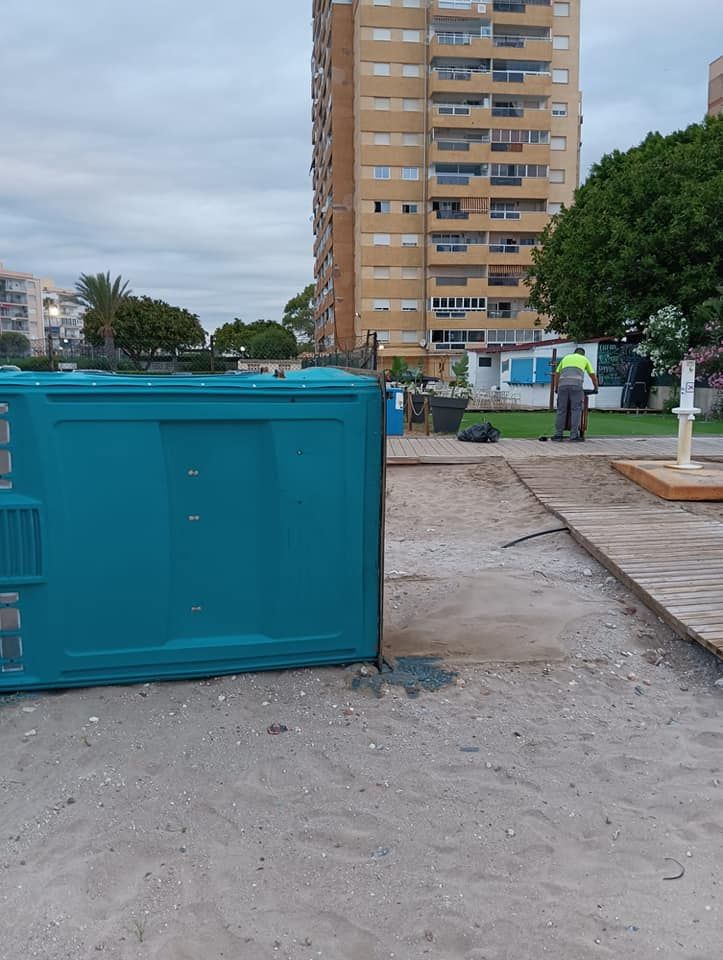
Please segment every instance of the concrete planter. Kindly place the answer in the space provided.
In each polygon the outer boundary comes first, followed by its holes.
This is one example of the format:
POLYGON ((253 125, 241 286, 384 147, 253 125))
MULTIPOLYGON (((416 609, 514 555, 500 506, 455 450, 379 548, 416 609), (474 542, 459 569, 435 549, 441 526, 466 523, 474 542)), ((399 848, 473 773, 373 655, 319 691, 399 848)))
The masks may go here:
POLYGON ((434 433, 457 434, 464 414, 467 408, 468 402, 468 397, 431 397, 431 408, 434 433))

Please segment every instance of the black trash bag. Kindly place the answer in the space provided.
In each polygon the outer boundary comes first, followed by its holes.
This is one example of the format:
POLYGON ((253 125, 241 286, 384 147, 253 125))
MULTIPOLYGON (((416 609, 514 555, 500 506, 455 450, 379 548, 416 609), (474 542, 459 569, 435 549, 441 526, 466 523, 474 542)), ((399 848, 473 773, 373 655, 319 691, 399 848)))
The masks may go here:
POLYGON ((462 431, 458 435, 457 439, 464 442, 485 443, 495 443, 501 438, 501 431, 488 422, 473 425, 462 431))

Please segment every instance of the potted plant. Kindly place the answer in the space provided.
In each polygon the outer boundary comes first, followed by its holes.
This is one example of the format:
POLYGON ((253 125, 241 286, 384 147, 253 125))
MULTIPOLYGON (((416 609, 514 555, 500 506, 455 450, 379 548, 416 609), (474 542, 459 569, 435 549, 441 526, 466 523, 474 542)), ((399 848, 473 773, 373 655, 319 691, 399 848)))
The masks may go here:
POLYGON ((466 410, 471 392, 471 386, 469 380, 469 359, 466 351, 463 356, 451 366, 455 377, 451 384, 452 389, 451 396, 446 397, 438 396, 432 396, 431 405, 434 433, 456 434, 459 430, 462 418, 466 410))

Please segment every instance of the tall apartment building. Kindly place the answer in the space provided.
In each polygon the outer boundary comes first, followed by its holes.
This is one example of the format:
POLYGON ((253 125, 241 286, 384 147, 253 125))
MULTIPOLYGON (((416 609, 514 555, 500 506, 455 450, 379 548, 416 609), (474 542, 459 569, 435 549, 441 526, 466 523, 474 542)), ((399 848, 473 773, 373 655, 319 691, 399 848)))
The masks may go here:
POLYGON ((41 281, 31 274, 7 270, 0 262, 0 332, 20 332, 32 341, 42 341, 44 336, 43 325, 43 313, 41 281))
POLYGON ((723 55, 710 64, 709 69, 708 108, 708 115, 713 116, 723 114, 723 55))
POLYGON ((82 340, 83 330, 83 316, 86 308, 76 300, 76 291, 56 287, 52 280, 44 279, 42 283, 44 326, 45 336, 50 339, 55 350, 61 351, 65 348, 76 345, 82 340))
POLYGON ((570 202, 578 182, 580 127, 579 58, 580 0, 313 0, 314 45, 312 62, 315 297, 316 338, 321 347, 348 346, 368 331, 375 331, 388 352, 435 373, 448 373, 446 359, 469 344, 519 342, 542 338, 542 323, 528 307, 523 277, 535 243, 551 215, 570 202))

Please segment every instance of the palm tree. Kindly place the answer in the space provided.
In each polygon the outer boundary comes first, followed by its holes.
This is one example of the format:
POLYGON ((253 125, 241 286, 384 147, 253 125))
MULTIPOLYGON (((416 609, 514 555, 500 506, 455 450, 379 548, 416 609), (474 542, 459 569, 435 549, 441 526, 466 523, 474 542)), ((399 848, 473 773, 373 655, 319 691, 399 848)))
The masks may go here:
POLYGON ((76 284, 77 298, 96 315, 100 325, 100 332, 103 338, 105 352, 111 368, 115 367, 114 323, 119 307, 132 292, 127 283, 119 274, 112 283, 110 273, 91 275, 81 274, 76 284))

